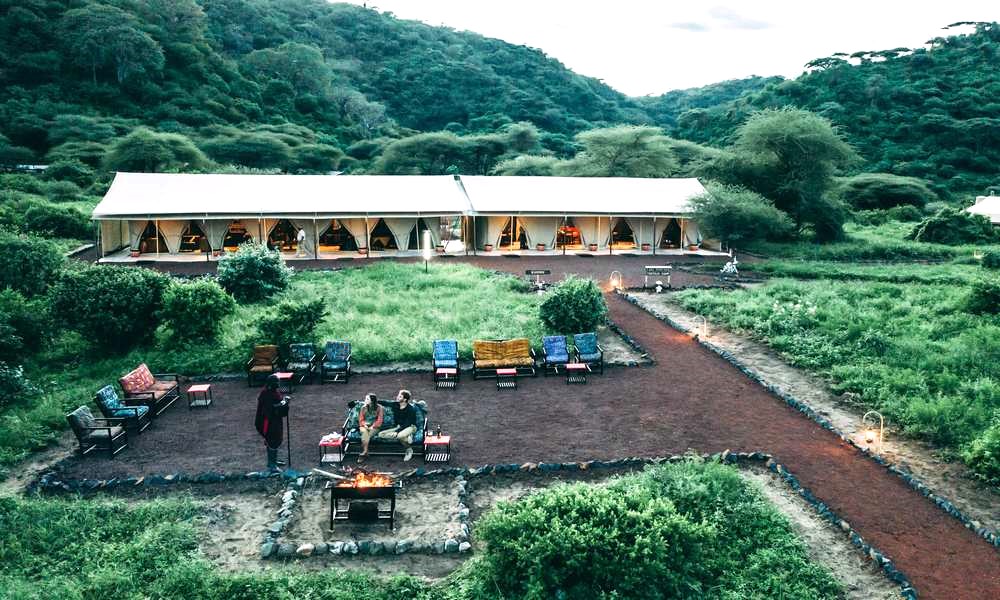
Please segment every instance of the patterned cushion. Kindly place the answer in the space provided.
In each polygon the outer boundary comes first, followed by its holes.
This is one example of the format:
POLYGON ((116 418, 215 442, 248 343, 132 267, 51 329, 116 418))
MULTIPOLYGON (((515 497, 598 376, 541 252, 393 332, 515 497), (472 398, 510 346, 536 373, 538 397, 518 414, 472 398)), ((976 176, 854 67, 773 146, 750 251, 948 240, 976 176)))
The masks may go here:
POLYGON ((356 431, 358 428, 358 420, 360 411, 361 403, 359 402, 353 407, 349 408, 348 415, 346 421, 346 428, 350 431, 356 431))
POLYGON ((315 355, 315 345, 311 343, 295 343, 289 345, 289 360, 294 363, 310 363, 315 355))
POLYGON ((516 367, 521 366, 525 367, 534 366, 534 360, 530 357, 521 357, 523 358, 511 359, 503 359, 477 360, 475 364, 477 368, 485 368, 489 369, 507 367, 516 367))
POLYGON ((545 354, 546 362, 551 363, 565 363, 569 361, 569 355, 565 336, 545 336, 543 339, 543 346, 545 350, 545 354))
POLYGON ((264 365, 255 365, 250 368, 250 372, 255 373, 270 373, 274 371, 274 367, 270 364, 264 365))
POLYGON ((351 343, 344 341, 328 341, 325 346, 325 352, 326 360, 331 362, 336 361, 346 362, 351 353, 351 343))
POLYGON ((143 405, 132 408, 121 407, 121 408, 110 409, 111 418, 130 418, 136 416, 136 412, 140 418, 148 413, 149 407, 143 405))
POLYGON ((311 369, 312 363, 308 362, 291 362, 287 363, 286 368, 289 371, 294 372, 307 371, 311 369))
POLYGON ((440 366, 449 366, 444 364, 446 362, 457 364, 458 352, 457 340, 437 340, 433 342, 433 356, 436 363, 440 366))
POLYGON ((81 406, 68 415, 67 418, 71 426, 78 434, 83 433, 83 430, 87 428, 92 427, 95 423, 93 414, 89 408, 85 406, 81 406))
POLYGON ((579 357, 581 361, 586 363, 593 362, 599 362, 601 359, 601 354, 596 352, 594 353, 580 353, 579 357))
POLYGON ((253 365, 256 366, 271 365, 278 355, 278 347, 275 345, 260 345, 254 347, 253 356, 253 365))
POLYGON ((596 333, 590 333, 574 334, 574 344, 577 350, 581 355, 598 353, 597 345, 598 345, 596 333))
POLYGON ((106 412, 114 409, 121 408, 124 406, 121 402, 117 393, 112 386, 108 385, 103 387, 96 393, 95 398, 97 402, 106 412))
POLYGON ((109 429, 99 429, 91 431, 85 438, 89 441, 107 441, 111 437, 121 434, 123 430, 121 426, 114 426, 109 429))
POLYGON ((453 359, 435 359, 434 365, 438 368, 458 368, 458 361, 453 359))
POLYGON ((502 347, 500 341, 482 340, 477 340, 473 342, 473 351, 477 361, 486 360, 497 360, 502 358, 502 347))
POLYGON ((134 370, 121 378, 119 382, 126 394, 132 394, 144 391, 151 387, 156 382, 147 366, 143 363, 134 370))
POLYGON ((347 362, 344 360, 328 360, 323 363, 323 367, 327 370, 338 371, 346 371, 347 367, 347 362))

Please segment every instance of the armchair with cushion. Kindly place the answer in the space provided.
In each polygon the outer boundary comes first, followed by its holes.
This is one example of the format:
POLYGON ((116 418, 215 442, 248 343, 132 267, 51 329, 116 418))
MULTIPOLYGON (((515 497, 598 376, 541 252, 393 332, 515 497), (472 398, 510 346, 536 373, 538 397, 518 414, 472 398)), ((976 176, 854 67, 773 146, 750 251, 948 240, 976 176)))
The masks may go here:
MULTIPOLYGON (((345 421, 341 432, 345 439, 343 450, 345 456, 361 454, 361 435, 358 424, 361 402, 352 401, 348 405, 348 415, 345 421)), ((423 456, 425 439, 430 433, 430 426, 426 403, 422 401, 414 401, 412 405, 416 414, 416 424, 411 447, 415 455, 423 456)), ((375 456, 402 456, 406 449, 395 439, 385 440, 373 435, 369 443, 369 454, 375 456)), ((391 430, 395 428, 393 410, 387 405, 392 403, 380 402, 384 409, 384 413, 381 431, 391 430)))
POLYGON ((289 359, 286 365, 286 371, 292 372, 297 379, 301 382, 314 377, 319 360, 319 356, 316 352, 315 344, 311 343, 294 343, 289 345, 289 359))
POLYGON ((350 342, 344 341, 328 341, 325 345, 323 357, 321 359, 321 383, 332 382, 340 382, 347 383, 351 374, 351 346, 350 342))
POLYGON ((537 376, 535 368, 535 355, 528 338, 516 338, 508 340, 474 340, 473 345, 473 352, 474 378, 495 377, 497 369, 515 368, 519 374, 537 376))
POLYGON ((603 348, 598 344, 596 332, 574 334, 574 352, 577 362, 590 365, 592 370, 602 374, 604 373, 604 367, 603 348))
POLYGON ((254 348, 252 357, 247 361, 246 366, 248 383, 248 387, 252 387, 255 379, 265 379, 270 375, 278 371, 278 347, 275 345, 257 345, 254 348))
POLYGON ((122 420, 127 428, 131 429, 138 433, 145 430, 150 424, 149 407, 145 405, 127 406, 122 403, 116 390, 110 385, 105 385, 95 394, 94 401, 105 418, 122 420))
POLYGON ((169 407, 179 396, 179 376, 175 374, 152 374, 147 365, 144 363, 118 380, 124 393, 124 401, 126 406, 147 405, 152 416, 157 416, 169 407))
POLYGON ((437 369, 455 369, 455 381, 457 381, 460 375, 458 345, 457 340, 435 340, 432 345, 432 372, 434 376, 434 381, 438 380, 437 369))
POLYGON ((570 360, 566 336, 543 336, 543 375, 547 375, 550 371, 556 374, 558 373, 558 367, 566 365, 570 360))
POLYGON ((85 455, 93 450, 106 450, 111 458, 127 446, 127 431, 122 425, 122 419, 96 418, 88 407, 82 406, 65 416, 79 443, 79 450, 81 455, 85 455))

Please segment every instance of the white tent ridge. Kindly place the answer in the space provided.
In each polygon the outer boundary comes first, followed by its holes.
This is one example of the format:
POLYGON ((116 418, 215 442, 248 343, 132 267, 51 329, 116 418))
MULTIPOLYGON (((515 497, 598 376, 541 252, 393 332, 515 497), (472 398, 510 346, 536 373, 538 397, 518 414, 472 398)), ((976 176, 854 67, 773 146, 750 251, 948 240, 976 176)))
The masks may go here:
POLYGON ((985 216, 990 219, 991 223, 995 225, 1000 225, 1000 196, 980 196, 976 198, 976 203, 972 206, 966 209, 967 212, 985 216))

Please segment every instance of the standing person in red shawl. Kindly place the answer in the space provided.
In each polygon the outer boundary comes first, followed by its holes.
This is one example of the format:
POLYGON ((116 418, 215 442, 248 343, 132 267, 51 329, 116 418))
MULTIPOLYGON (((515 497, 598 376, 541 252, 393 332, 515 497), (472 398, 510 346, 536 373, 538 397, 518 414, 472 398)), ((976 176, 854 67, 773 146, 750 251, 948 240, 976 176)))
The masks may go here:
POLYGON ((268 377, 265 388, 259 393, 255 421, 256 430, 264 438, 267 455, 267 465, 269 470, 274 471, 281 470, 277 467, 285 462, 278 460, 277 455, 283 440, 283 419, 288 405, 278 390, 279 382, 276 376, 272 375, 268 377))

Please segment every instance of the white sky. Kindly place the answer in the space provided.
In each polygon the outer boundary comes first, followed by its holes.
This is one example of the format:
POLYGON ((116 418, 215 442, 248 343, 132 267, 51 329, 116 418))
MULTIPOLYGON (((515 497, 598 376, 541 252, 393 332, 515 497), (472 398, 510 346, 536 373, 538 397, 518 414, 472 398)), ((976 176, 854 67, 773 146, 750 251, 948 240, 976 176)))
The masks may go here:
POLYGON ((822 3, 808 0, 661 0, 488 0, 351 0, 408 19, 417 19, 433 25, 443 25, 541 49, 579 73, 601 79, 626 94, 638 96, 703 85, 753 75, 799 76, 806 61, 840 52, 915 47, 934 37, 947 34, 940 28, 957 21, 1000 21, 1000 0, 842 0, 822 3))

